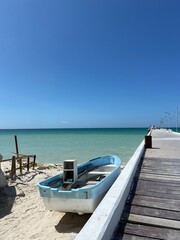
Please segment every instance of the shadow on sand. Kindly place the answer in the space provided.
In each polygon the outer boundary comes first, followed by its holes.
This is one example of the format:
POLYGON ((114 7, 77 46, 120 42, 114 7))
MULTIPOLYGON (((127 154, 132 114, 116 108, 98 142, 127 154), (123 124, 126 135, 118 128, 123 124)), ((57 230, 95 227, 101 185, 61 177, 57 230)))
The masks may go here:
POLYGON ((79 215, 75 213, 66 213, 61 219, 57 225, 55 227, 56 231, 60 233, 70 233, 72 232, 79 233, 80 231, 88 220, 90 218, 91 214, 89 214, 79 215))
POLYGON ((13 186, 6 186, 8 187, 0 188, 0 218, 2 218, 11 213, 11 210, 13 206, 16 195, 16 188, 13 186))

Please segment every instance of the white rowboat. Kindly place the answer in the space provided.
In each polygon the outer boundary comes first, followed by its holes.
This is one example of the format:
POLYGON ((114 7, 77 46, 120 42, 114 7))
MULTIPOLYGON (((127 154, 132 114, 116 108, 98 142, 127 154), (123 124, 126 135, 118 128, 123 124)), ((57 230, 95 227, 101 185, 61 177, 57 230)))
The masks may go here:
POLYGON ((64 162, 64 172, 60 174, 47 179, 37 184, 40 190, 40 194, 43 199, 46 209, 58 211, 63 212, 74 212, 80 214, 88 213, 92 213, 98 205, 108 190, 112 185, 120 173, 121 165, 121 160, 116 156, 106 156, 93 159, 83 164, 76 166, 76 162, 70 160, 64 162))

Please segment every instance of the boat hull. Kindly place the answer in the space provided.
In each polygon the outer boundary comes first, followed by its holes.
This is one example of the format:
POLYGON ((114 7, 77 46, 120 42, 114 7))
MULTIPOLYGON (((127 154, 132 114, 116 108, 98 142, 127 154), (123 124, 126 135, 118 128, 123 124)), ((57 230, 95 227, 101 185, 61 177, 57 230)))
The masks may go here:
POLYGON ((85 213, 92 213, 96 208, 105 195, 103 194, 95 198, 90 199, 70 198, 51 198, 47 197, 43 198, 44 204, 46 208, 46 209, 51 210, 63 212, 70 212, 77 213, 80 215, 84 214, 85 213))

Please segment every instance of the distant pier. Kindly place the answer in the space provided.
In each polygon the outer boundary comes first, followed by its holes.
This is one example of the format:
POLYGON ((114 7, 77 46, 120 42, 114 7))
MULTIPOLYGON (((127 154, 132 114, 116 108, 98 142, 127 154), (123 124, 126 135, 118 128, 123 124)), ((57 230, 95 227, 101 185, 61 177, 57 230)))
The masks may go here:
POLYGON ((76 237, 77 240, 88 239, 118 240, 122 239, 125 240, 166 239, 175 239, 179 240, 180 232, 180 135, 166 130, 154 130, 151 132, 152 140, 152 147, 148 148, 145 148, 147 142, 143 141, 127 164, 114 184, 79 234, 76 237))

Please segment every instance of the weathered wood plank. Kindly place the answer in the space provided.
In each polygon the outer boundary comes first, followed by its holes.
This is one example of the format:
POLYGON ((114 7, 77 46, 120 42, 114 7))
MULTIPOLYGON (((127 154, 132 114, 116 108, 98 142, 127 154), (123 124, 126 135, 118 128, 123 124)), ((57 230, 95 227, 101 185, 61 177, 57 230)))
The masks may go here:
POLYGON ((162 168, 166 168, 170 167, 171 168, 178 167, 179 168, 180 167, 180 163, 174 163, 168 162, 170 163, 159 162, 155 164, 156 163, 150 163, 152 162, 146 163, 143 162, 142 167, 143 168, 147 167, 148 168, 155 168, 157 165, 158 169, 159 167, 162 168))
POLYGON ((180 230, 180 221, 178 221, 167 219, 159 218, 148 216, 139 215, 135 214, 129 214, 125 213, 123 216, 123 221, 134 222, 132 223, 143 224, 147 224, 152 225, 158 227, 166 227, 168 228, 180 230))
POLYGON ((165 164, 162 162, 163 163, 151 164, 142 164, 142 169, 145 168, 149 168, 156 169, 158 165, 158 170, 159 168, 162 169, 162 168, 169 169, 180 168, 180 163, 178 164, 172 164, 168 163, 170 164, 165 164))
POLYGON ((124 211, 127 213, 137 214, 147 216, 157 217, 166 219, 179 220, 180 222, 180 212, 169 210, 153 208, 141 206, 132 205, 128 204, 126 204, 124 211))
POLYGON ((146 165, 147 164, 148 165, 149 164, 153 165, 151 164, 157 165, 158 164, 162 164, 163 166, 167 164, 168 165, 175 165, 175 164, 179 165, 179 159, 174 160, 170 159, 156 159, 152 160, 144 159, 142 165, 146 165))
POLYGON ((149 178, 151 179, 147 178, 144 178, 140 177, 142 178, 135 177, 134 180, 134 184, 140 182, 146 182, 146 185, 147 183, 149 187, 151 183, 151 185, 152 185, 159 186, 157 185, 163 186, 167 186, 180 187, 179 181, 172 180, 172 181, 167 180, 155 179, 149 178))
POLYGON ((176 194, 168 193, 168 191, 166 192, 158 192, 158 189, 156 192, 143 190, 137 190, 136 188, 136 195, 150 196, 152 197, 169 199, 180 200, 180 194, 176 194))
POLYGON ((125 235, 121 236, 117 234, 117 235, 113 237, 113 240, 157 240, 157 238, 150 238, 146 237, 136 236, 128 234, 123 234, 125 235))
POLYGON ((180 170, 180 164, 178 165, 166 165, 162 163, 161 164, 147 165, 142 165, 141 169, 150 169, 157 170, 161 169, 170 170, 172 171, 177 170, 177 171, 180 170))
POLYGON ((178 159, 175 163, 175 161, 167 160, 169 161, 164 160, 158 161, 159 160, 155 161, 151 161, 152 160, 148 161, 143 161, 142 166, 142 167, 147 166, 158 166, 156 165, 164 167, 165 166, 173 166, 177 165, 175 166, 180 166, 180 163, 178 159))
MULTIPOLYGON (((152 175, 143 174, 139 176, 138 179, 141 180, 152 182, 156 182, 166 184, 170 184, 168 185, 173 184, 180 185, 180 181, 175 180, 171 179, 157 178, 157 179, 152 177, 152 175)), ((136 181, 137 181, 137 178, 133 179, 136 181)))
POLYGON ((169 180, 172 181, 172 180, 179 181, 180 183, 180 177, 168 175, 169 176, 164 175, 156 174, 140 173, 139 177, 141 178, 142 177, 147 178, 145 177, 153 179, 169 180))
POLYGON ((177 230, 168 228, 164 228, 152 226, 145 225, 141 224, 129 223, 125 224, 124 222, 120 222, 119 236, 122 233, 132 235, 139 237, 147 237, 156 239, 173 240, 179 240, 180 232, 180 230, 177 230))
POLYGON ((179 167, 180 167, 180 163, 179 160, 176 162, 161 160, 163 161, 143 161, 141 166, 142 168, 147 167, 155 167, 157 166, 161 168, 163 167, 168 168, 168 167, 172 167, 172 168, 176 166, 179 167))
POLYGON ((157 238, 152 238, 137 236, 130 235, 128 234, 124 234, 122 238, 118 238, 115 240, 157 240, 157 238))
POLYGON ((170 182, 166 183, 156 182, 153 181, 139 180, 137 183, 136 189, 140 188, 149 190, 150 189, 152 191, 156 191, 158 188, 158 191, 168 191, 177 192, 177 194, 180 194, 180 184, 174 184, 170 182))
POLYGON ((143 161, 144 163, 149 162, 155 162, 156 163, 161 162, 165 162, 169 163, 170 162, 175 163, 179 163, 179 159, 177 158, 168 158, 162 157, 164 158, 156 157, 146 157, 146 155, 143 159, 143 161))
POLYGON ((174 169, 171 167, 166 167, 168 168, 162 167, 164 168, 160 167, 156 166, 157 167, 145 167, 141 168, 141 171, 151 171, 155 174, 157 174, 159 172, 163 172, 162 174, 178 175, 180 172, 180 168, 179 166, 174 169))
POLYGON ((151 196, 162 198, 172 199, 172 198, 176 199, 180 199, 180 188, 176 186, 170 186, 155 184, 154 185, 150 182, 148 186, 148 182, 143 183, 142 181, 141 181, 137 183, 137 187, 135 184, 133 190, 136 190, 136 194, 140 195, 151 196))
POLYGON ((180 177, 180 169, 179 171, 175 171, 175 169, 172 173, 172 170, 160 169, 156 170, 158 169, 154 170, 148 169, 143 168, 141 171, 141 173, 156 174, 166 176, 170 176, 168 175, 180 177))
POLYGON ((148 196, 136 195, 133 197, 132 195, 132 199, 129 199, 129 204, 131 201, 131 204, 139 206, 142 206, 156 208, 170 210, 176 211, 180 211, 180 200, 169 199, 165 199, 153 197, 148 196))

